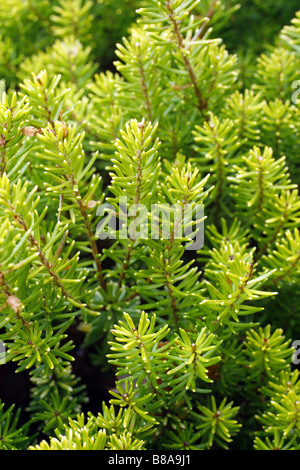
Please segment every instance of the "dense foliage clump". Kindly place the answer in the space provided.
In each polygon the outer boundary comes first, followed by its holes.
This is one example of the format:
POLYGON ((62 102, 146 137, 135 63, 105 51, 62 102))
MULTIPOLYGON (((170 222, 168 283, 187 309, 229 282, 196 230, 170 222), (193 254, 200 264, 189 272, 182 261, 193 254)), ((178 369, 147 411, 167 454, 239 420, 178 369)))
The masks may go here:
POLYGON ((297 1, 195 0, 95 1, 8 0, 0 8, 0 450, 113 450, 300 449, 300 385, 297 350, 300 345, 299 277, 300 273, 300 164, 300 14, 297 1), (24 399, 15 399, 11 375, 25 392, 24 399), (194 243, 195 227, 203 234, 199 244, 194 243), (179 235, 182 223, 188 229, 179 235))

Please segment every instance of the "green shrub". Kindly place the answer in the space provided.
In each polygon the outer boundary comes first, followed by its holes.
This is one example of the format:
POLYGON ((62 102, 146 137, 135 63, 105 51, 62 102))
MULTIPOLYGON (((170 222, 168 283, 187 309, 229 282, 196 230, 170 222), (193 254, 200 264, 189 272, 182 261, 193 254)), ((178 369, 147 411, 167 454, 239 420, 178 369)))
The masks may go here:
POLYGON ((28 398, 18 406, 6 380, 0 387, 0 449, 185 450, 217 449, 244 450, 300 449, 300 386, 297 351, 300 335, 299 286, 300 234, 299 162, 300 124, 300 12, 296 12, 297 2, 270 1, 238 2, 231 0, 146 0, 142 2, 10 0, 0 6, 0 241, 0 378, 10 369, 17 378, 28 380, 28 398), (102 390, 95 398, 83 371, 88 369, 102 390))

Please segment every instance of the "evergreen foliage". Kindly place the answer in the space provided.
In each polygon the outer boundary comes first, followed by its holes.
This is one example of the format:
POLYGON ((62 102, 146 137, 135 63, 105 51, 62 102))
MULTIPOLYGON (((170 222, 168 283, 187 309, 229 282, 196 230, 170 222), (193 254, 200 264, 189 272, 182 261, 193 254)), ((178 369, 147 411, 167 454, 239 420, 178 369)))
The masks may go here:
POLYGON ((0 348, 0 379, 9 366, 17 377, 26 376, 30 383, 29 397, 25 406, 1 398, 7 384, 0 382, 0 449, 9 450, 249 450, 300 450, 300 381, 295 343, 300 339, 299 285, 300 267, 300 164, 300 14, 297 1, 253 1, 218 0, 114 1, 8 0, 0 5, 0 345, 5 347, 4 357, 0 348), (92 366, 96 382, 104 381, 104 392, 95 402, 77 364, 92 366), (199 225, 204 232, 204 245, 192 250, 191 230, 178 236, 180 222, 192 229, 199 225), (169 220, 167 233, 162 216, 169 220), (204 214, 196 212, 199 206, 204 207, 204 214))

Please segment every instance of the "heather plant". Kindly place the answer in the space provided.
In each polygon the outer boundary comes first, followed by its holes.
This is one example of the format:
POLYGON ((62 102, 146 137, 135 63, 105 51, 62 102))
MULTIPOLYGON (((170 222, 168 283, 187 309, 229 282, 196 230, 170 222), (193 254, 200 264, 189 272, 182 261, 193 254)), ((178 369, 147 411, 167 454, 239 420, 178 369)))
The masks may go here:
POLYGON ((300 450, 300 386, 299 369, 300 320, 299 301, 300 247, 299 149, 300 135, 300 18, 296 1, 254 2, 227 0, 74 1, 8 0, 0 8, 0 450, 300 450), (18 404, 6 376, 26 381, 27 397, 18 404), (96 397, 90 382, 96 383, 96 397))

